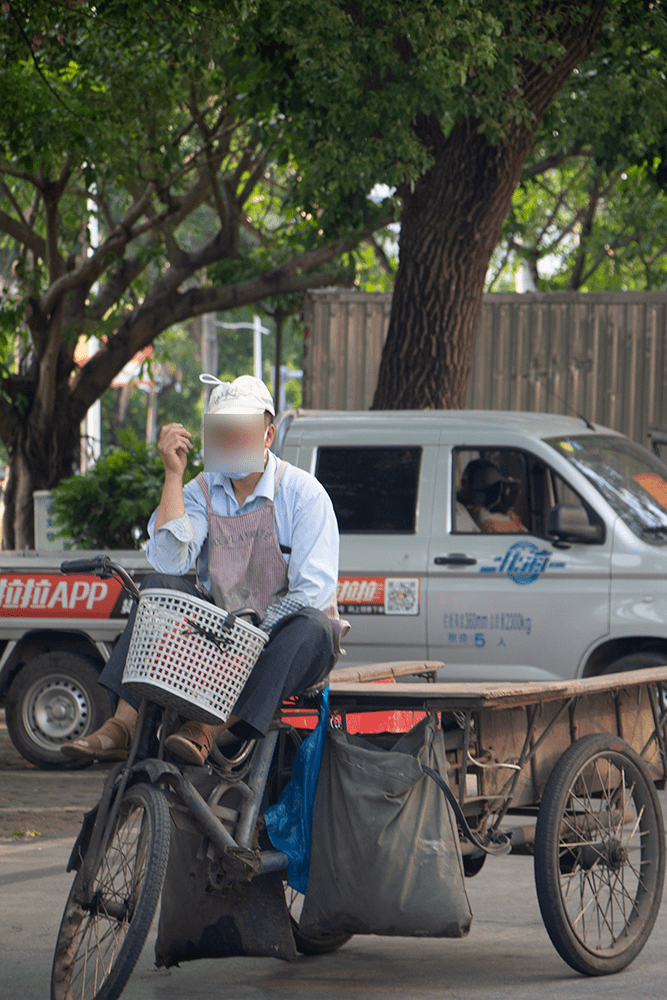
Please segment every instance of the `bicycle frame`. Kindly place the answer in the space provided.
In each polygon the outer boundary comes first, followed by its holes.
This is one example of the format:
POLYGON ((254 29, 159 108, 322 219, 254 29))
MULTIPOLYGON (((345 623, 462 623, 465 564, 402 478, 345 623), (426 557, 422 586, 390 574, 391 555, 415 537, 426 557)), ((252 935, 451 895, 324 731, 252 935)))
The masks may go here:
MULTIPOLYGON (((164 734, 170 713, 168 709, 162 711, 162 736, 157 756, 137 760, 137 752, 141 745, 155 738, 156 720, 147 699, 142 699, 135 734, 129 759, 109 771, 95 815, 95 821, 87 845, 85 826, 74 846, 67 870, 78 868, 81 892, 83 901, 109 842, 123 794, 132 778, 148 779, 151 783, 162 786, 171 810, 181 811, 189 815, 213 847, 217 862, 231 875, 263 874, 287 869, 288 858, 283 852, 272 850, 260 851, 252 848, 252 841, 267 783, 281 724, 277 720, 267 735, 256 743, 249 768, 249 781, 222 779, 207 802, 177 765, 164 759, 164 734), (242 804, 235 822, 234 835, 230 834, 209 803, 220 794, 220 786, 234 787, 242 795, 242 804)), ((234 816, 225 815, 229 822, 234 816)))

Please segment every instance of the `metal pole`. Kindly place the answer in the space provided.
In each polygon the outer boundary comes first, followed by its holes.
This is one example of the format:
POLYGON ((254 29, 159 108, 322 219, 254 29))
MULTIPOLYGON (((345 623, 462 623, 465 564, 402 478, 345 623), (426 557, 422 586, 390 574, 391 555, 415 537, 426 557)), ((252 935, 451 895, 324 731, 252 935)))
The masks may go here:
POLYGON ((151 445, 157 443, 157 421, 158 399, 158 390, 154 380, 150 386, 147 402, 146 444, 151 445))
MULTIPOLYGON (((216 316, 215 312, 202 315, 201 332, 201 345, 202 367, 204 371, 217 376, 219 364, 219 349, 216 316)), ((205 413, 213 386, 209 385, 203 385, 203 397, 204 411, 205 413)))
POLYGON ((282 341, 282 330, 284 319, 284 315, 278 310, 274 313, 275 329, 275 349, 274 372, 274 380, 273 391, 274 405, 278 411, 281 409, 281 399, 280 395, 281 383, 281 363, 282 341))
POLYGON ((262 332, 262 325, 260 316, 256 314, 253 317, 253 372, 255 378, 262 380, 262 344, 261 340, 262 332))

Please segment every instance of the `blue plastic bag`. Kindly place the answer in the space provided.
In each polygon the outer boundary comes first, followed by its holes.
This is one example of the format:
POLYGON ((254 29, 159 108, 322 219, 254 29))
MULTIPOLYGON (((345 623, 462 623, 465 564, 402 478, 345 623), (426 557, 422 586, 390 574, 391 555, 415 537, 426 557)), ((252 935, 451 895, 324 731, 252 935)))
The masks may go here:
POLYGON ((274 848, 286 854, 289 860, 287 884, 298 892, 305 894, 309 876, 312 820, 318 779, 323 750, 329 722, 329 688, 322 693, 319 721, 312 733, 302 742, 297 751, 290 780, 276 804, 268 808, 264 814, 267 831, 274 848))

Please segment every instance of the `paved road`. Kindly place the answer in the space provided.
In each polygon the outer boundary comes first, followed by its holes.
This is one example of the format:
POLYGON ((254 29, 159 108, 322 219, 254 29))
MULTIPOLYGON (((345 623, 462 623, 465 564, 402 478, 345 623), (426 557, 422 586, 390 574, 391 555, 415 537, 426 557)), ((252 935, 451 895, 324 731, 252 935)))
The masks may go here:
MULTIPOLYGON (((533 883, 531 857, 491 858, 480 876, 466 882, 475 916, 469 937, 461 941, 356 937, 335 955, 301 959, 290 965, 270 959, 203 960, 166 972, 152 969, 152 950, 149 942, 123 995, 125 1000, 261 1000, 296 1000, 321 996, 337 1000, 362 1000, 387 997, 420 1000, 505 1000, 654 1000, 663 1000, 665 993, 665 939, 667 932, 667 903, 663 906, 657 927, 645 950, 627 971, 612 977, 588 980, 571 973, 554 951, 541 924, 533 883)), ((70 879, 63 871, 72 837, 64 835, 27 842, 0 840, 0 997, 24 1000, 47 1000, 52 949, 70 879)))
POLYGON ((63 832, 72 833, 80 826, 81 816, 98 801, 107 766, 99 764, 75 772, 46 771, 38 769, 23 759, 14 748, 7 733, 4 716, 4 710, 0 708, 0 838, 11 836, 17 830, 35 831, 47 836, 63 832))
MULTIPOLYGON (((628 970, 615 976, 589 980, 572 973, 554 951, 542 925, 535 895, 531 857, 490 858, 479 877, 466 881, 474 916, 471 934, 461 941, 356 937, 335 955, 301 959, 290 965, 270 959, 238 959, 194 962, 168 972, 154 970, 150 941, 123 995, 124 1000, 296 1000, 321 996, 337 1000, 370 1000, 374 997, 413 1000, 612 1000, 663 1000, 666 994, 667 901, 663 905, 658 923, 644 952, 628 970)), ((50 969, 54 942, 71 879, 64 869, 82 812, 97 800, 104 776, 104 767, 69 773, 40 772, 23 762, 4 738, 0 718, 0 1000, 45 1000, 49 995, 50 969), (24 839, 11 836, 14 829, 35 829, 44 836, 24 839)), ((667 816, 667 792, 660 795, 667 816)))

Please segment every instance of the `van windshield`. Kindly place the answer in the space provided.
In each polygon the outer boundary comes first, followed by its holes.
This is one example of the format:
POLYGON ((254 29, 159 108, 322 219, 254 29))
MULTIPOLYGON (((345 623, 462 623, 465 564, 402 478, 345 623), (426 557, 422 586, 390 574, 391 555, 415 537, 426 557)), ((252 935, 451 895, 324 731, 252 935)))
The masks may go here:
POLYGON ((667 545, 667 465, 646 449, 627 438, 614 436, 583 435, 579 437, 550 438, 546 442, 562 455, 596 487, 613 509, 640 539, 650 544, 667 545))

